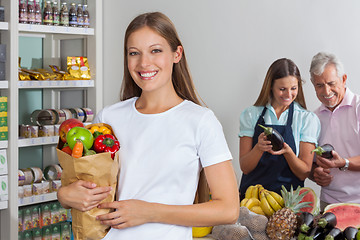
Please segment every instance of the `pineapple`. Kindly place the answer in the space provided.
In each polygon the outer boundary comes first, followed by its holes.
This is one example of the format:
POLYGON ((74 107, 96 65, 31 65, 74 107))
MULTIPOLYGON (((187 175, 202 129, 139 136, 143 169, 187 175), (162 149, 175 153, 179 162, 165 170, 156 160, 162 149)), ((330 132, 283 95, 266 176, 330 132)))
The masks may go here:
POLYGON ((297 218, 296 214, 301 208, 309 206, 309 202, 305 202, 299 203, 307 192, 300 194, 300 185, 294 192, 292 185, 289 193, 283 185, 281 191, 285 204, 284 208, 277 211, 269 218, 266 229, 267 234, 271 240, 290 240, 294 236, 297 225, 297 218))

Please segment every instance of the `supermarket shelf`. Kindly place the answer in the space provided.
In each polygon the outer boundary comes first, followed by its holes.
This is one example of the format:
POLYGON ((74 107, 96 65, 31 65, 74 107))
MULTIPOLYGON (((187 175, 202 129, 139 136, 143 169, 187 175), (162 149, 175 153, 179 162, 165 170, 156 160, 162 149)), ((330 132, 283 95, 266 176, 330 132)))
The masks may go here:
POLYGON ((8 30, 8 22, 0 22, 0 30, 8 30))
POLYGON ((73 80, 53 81, 39 81, 36 80, 32 81, 19 81, 18 83, 18 87, 21 88, 72 88, 76 87, 80 88, 89 87, 94 87, 94 80, 73 80))
POLYGON ((8 148, 8 141, 6 140, 2 141, 0 141, 0 149, 7 148, 8 148))
POLYGON ((57 192, 54 192, 45 194, 37 195, 21 198, 19 200, 19 206, 25 206, 27 205, 40 203, 44 202, 53 201, 57 200, 57 192))
POLYGON ((18 142, 18 147, 25 147, 42 145, 57 144, 59 140, 59 136, 50 136, 52 137, 47 137, 29 138, 19 139, 18 142))
POLYGON ((0 89, 7 89, 8 87, 8 81, 2 80, 0 80, 0 89))
POLYGON ((54 26, 43 25, 23 24, 19 24, 18 30, 21 32, 40 33, 62 34, 83 35, 94 35, 94 29, 92 28, 82 28, 74 27, 54 26))
POLYGON ((8 201, 0 201, 0 210, 5 209, 9 208, 8 207, 8 201))

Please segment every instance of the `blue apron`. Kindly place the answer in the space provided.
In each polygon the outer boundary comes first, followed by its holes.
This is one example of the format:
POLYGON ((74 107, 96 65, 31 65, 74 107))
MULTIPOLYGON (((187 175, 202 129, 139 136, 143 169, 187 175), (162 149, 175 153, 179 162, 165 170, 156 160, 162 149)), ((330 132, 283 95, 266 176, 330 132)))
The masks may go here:
MULTIPOLYGON (((264 152, 255 169, 248 174, 243 174, 242 177, 240 187, 240 193, 241 199, 244 198, 245 192, 248 187, 252 185, 261 184, 265 189, 274 191, 280 194, 281 186, 284 185, 289 190, 292 184, 295 190, 299 186, 304 187, 304 181, 301 181, 291 170, 284 156, 282 155, 273 155, 267 152, 264 152)), ((265 124, 264 117, 267 108, 265 107, 257 121, 254 131, 252 148, 258 143, 258 137, 264 130, 257 125, 260 124, 275 129, 283 136, 284 140, 292 149, 295 154, 296 152, 296 147, 291 125, 292 125, 294 107, 292 103, 289 107, 288 119, 286 125, 273 125, 265 124)))

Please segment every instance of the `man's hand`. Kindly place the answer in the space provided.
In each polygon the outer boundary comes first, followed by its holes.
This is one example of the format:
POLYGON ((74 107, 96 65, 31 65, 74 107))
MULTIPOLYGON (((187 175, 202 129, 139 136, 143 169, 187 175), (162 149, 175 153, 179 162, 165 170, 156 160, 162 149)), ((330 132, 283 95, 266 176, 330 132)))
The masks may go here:
POLYGON ((336 151, 333 150, 332 152, 333 158, 331 159, 327 159, 317 155, 316 160, 317 165, 323 168, 339 168, 344 166, 345 164, 345 160, 341 157, 339 155, 336 151))
POLYGON ((314 175, 313 173, 314 180, 318 185, 323 186, 321 187, 328 186, 331 182, 333 177, 330 174, 330 169, 328 168, 324 168, 320 166, 319 166, 314 169, 314 175))

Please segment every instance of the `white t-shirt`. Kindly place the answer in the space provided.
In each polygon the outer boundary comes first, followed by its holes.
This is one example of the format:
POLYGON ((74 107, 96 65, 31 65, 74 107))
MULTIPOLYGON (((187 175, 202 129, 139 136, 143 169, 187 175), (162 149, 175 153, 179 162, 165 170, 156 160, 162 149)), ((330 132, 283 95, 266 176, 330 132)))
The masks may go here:
MULTIPOLYGON (((110 124, 120 143, 120 164, 121 168, 119 177, 117 194, 118 200, 135 199, 172 205, 188 205, 193 203, 201 168, 232 159, 231 155, 226 142, 221 125, 211 110, 186 100, 165 112, 157 114, 143 114, 137 111, 135 107, 136 97, 103 108, 96 117, 94 121, 110 124)), ((181 240, 192 239, 192 231, 190 227, 156 223, 150 223, 121 230, 111 229, 103 240, 132 240, 136 239, 159 240, 177 239, 181 240)))

